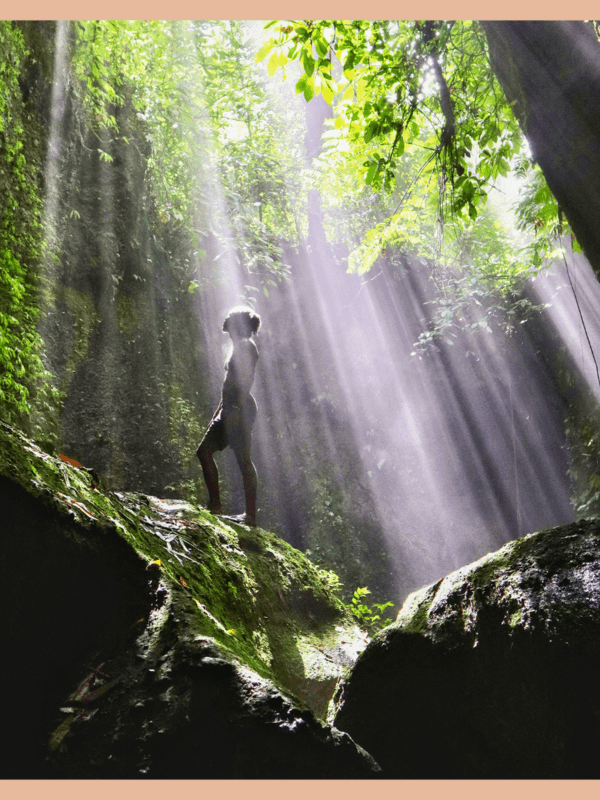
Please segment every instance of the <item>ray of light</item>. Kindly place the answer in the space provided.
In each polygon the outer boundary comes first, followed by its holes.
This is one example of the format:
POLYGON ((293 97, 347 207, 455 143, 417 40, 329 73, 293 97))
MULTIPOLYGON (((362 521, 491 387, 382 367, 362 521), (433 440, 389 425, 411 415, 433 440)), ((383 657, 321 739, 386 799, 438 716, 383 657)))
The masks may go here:
MULTIPOLYGON (((403 276, 394 276, 388 264, 368 279, 346 274, 345 264, 325 238, 318 195, 308 201, 309 233, 305 247, 293 256, 292 281, 256 302, 264 321, 255 391, 261 410, 254 437, 264 495, 277 498, 278 517, 295 543, 306 545, 322 536, 340 556, 358 564, 363 553, 383 541, 392 561, 390 572, 400 593, 433 580, 515 537, 544 526, 563 522, 571 516, 564 452, 563 407, 525 332, 512 339, 503 334, 475 335, 468 326, 478 322, 475 310, 455 344, 441 343, 421 360, 411 356, 415 341, 426 328, 435 291, 425 268, 417 262, 408 263, 403 276), (314 509, 297 510, 295 502, 303 484, 359 496, 366 508, 356 553, 349 552, 350 532, 322 521, 315 535, 314 509), (303 448, 311 450, 309 475, 298 476, 303 448)), ((217 146, 206 124, 186 133, 196 137, 202 157, 194 167, 194 181, 209 202, 208 212, 198 210, 197 229, 204 227, 208 213, 214 234, 199 244, 195 266, 199 286, 194 300, 207 354, 206 382, 216 405, 222 382, 223 347, 228 344, 220 329, 227 310, 246 296, 248 274, 243 259, 247 247, 233 247, 237 219, 229 217, 217 156, 217 146)), ((115 256, 112 240, 118 222, 115 207, 118 191, 107 163, 98 172, 103 235, 97 245, 100 258, 108 264, 115 256)), ((47 226, 56 218, 58 143, 64 91, 57 65, 53 93, 46 207, 47 226)), ((590 376, 574 309, 553 304, 559 335, 581 354, 581 371, 590 376)), ((97 403, 116 403, 120 388, 113 380, 114 343, 104 327, 96 344, 99 353, 105 353, 107 377, 97 403)), ((153 303, 160 301, 160 264, 149 238, 146 259, 153 303)), ((153 375, 172 357, 166 343, 154 346, 140 342, 153 375)), ((57 59, 64 59, 64 28, 57 28, 57 59)), ((549 281, 535 286, 539 291, 555 298, 557 288, 549 281)), ((581 298, 596 330, 598 317, 591 302, 581 298)), ((153 318, 155 340, 162 338, 158 312, 153 318)), ((176 27, 178 37, 191 37, 189 25, 176 27)), ((189 92, 201 90, 200 74, 188 87, 189 92)), ((156 482, 160 482, 160 464, 155 464, 156 482)), ((581 286, 588 278, 576 273, 581 286)), ((235 499, 241 497, 238 479, 235 499)))
POLYGON ((567 348, 570 358, 593 396, 600 402, 600 380, 597 366, 600 361, 600 282, 583 254, 574 253, 569 242, 563 242, 565 253, 565 259, 558 259, 550 269, 542 272, 531 281, 531 290, 536 302, 547 304, 547 313, 558 335, 560 343, 567 348))

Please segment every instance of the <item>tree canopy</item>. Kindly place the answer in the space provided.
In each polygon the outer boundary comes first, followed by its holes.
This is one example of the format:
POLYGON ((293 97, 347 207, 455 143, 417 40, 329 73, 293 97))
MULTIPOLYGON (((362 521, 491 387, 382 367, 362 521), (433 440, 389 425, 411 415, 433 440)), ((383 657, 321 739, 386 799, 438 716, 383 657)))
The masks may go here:
POLYGON ((512 281, 524 267, 537 267, 554 251, 556 235, 571 232, 531 155, 513 111, 514 101, 508 100, 493 71, 486 32, 480 23, 468 21, 359 21, 324 20, 271 22, 267 26, 276 32, 260 49, 256 60, 267 60, 268 73, 274 75, 280 68, 285 76, 294 62, 300 65, 301 74, 296 79, 296 90, 308 101, 319 95, 333 108, 333 120, 324 145, 339 171, 345 161, 347 170, 377 193, 387 195, 381 203, 385 220, 372 229, 350 261, 357 271, 369 270, 381 249, 391 242, 407 242, 421 247, 432 240, 433 228, 446 234, 447 244, 472 241, 477 221, 486 217, 486 200, 499 179, 514 176, 521 179, 522 190, 518 216, 520 227, 536 237, 529 249, 527 263, 503 269, 494 264, 490 274, 512 281), (429 224, 419 235, 415 222, 427 207, 429 224))

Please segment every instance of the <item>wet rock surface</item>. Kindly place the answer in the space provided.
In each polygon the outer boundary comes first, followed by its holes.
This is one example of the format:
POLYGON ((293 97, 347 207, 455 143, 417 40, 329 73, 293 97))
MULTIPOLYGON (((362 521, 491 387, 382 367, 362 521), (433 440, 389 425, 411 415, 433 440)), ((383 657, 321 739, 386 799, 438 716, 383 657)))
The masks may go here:
POLYGON ((0 629, 3 645, 0 689, 3 720, 0 762, 1 778, 344 778, 377 776, 377 764, 346 735, 322 721, 338 679, 366 642, 320 572, 306 557, 266 531, 231 526, 190 505, 132 493, 103 492, 90 472, 52 457, 5 423, 0 422, 0 495, 4 515, 0 538, 0 575, 6 603, 0 629))
POLYGON ((300 709, 278 691, 275 685, 233 659, 206 636, 186 640, 180 636, 171 644, 155 649, 147 656, 137 653, 137 662, 131 653, 104 666, 117 681, 107 694, 97 715, 92 717, 93 707, 89 706, 88 719, 71 721, 71 727, 78 730, 68 739, 62 739, 65 729, 58 726, 51 738, 51 753, 47 758, 47 771, 50 776, 76 778, 185 778, 189 779, 224 778, 365 778, 377 775, 377 766, 348 736, 317 721, 311 711, 300 709))
POLYGON ((363 652, 338 693, 335 726, 346 731, 375 757, 387 778, 597 778, 600 771, 596 754, 600 745, 600 685, 597 680, 600 651, 600 521, 588 520, 527 536, 409 596, 395 623, 380 633, 363 652))

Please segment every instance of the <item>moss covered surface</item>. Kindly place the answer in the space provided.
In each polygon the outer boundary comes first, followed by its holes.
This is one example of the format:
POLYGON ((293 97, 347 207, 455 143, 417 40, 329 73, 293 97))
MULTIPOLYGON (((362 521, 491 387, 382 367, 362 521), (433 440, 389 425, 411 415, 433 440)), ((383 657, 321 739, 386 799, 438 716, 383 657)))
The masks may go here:
POLYGON ((581 557, 581 533, 590 536, 591 553, 596 549, 595 532, 590 530, 590 522, 580 522, 554 529, 540 531, 510 542, 497 551, 488 554, 477 561, 451 573, 433 585, 425 587, 409 595, 398 615, 393 628, 407 632, 417 632, 439 641, 460 636, 472 637, 474 645, 476 641, 476 617, 483 605, 493 605, 501 625, 506 625, 516 634, 517 629, 525 631, 541 627, 549 631, 553 626, 558 611, 555 607, 550 615, 547 593, 542 586, 561 581, 561 575, 571 570, 581 557), (562 545, 556 546, 559 538, 562 545))
POLYGON ((185 621, 186 636, 210 637, 228 654, 267 678, 323 718, 338 679, 367 642, 327 583, 328 576, 297 550, 267 531, 230 523, 184 501, 162 500, 148 495, 104 491, 95 473, 49 455, 12 427, 0 421, 0 472, 78 523, 79 531, 92 530, 120 536, 146 561, 149 576, 153 571, 168 599, 169 615, 147 620, 147 636, 156 636, 167 618, 185 621))
POLYGON ((394 623, 379 633, 359 657, 349 677, 340 684, 334 725, 348 733, 377 759, 388 778, 598 778, 596 753, 600 740, 600 703, 596 676, 600 647, 600 521, 584 520, 538 532, 516 540, 409 596, 394 623))
POLYGON ((90 293, 81 292, 71 287, 61 286, 58 292, 58 300, 68 307, 71 317, 71 324, 66 326, 68 330, 73 330, 73 342, 64 369, 63 390, 66 390, 80 362, 88 358, 89 354, 90 337, 94 329, 101 321, 101 315, 96 309, 90 293))

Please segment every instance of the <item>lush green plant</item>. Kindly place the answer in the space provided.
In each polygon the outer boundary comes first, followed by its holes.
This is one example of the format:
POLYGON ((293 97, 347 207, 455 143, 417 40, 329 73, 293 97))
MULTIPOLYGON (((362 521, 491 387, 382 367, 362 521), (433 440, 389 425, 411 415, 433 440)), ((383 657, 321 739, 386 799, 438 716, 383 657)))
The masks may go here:
POLYGON ((342 591, 343 585, 338 575, 333 571, 316 567, 320 578, 331 591, 337 592, 342 591))
POLYGON ((389 601, 384 603, 374 603, 370 607, 365 601, 366 596, 372 593, 367 587, 358 587, 353 594, 351 602, 346 607, 353 615, 357 620, 360 625, 372 635, 393 622, 391 617, 382 618, 383 613, 388 607, 393 607, 393 603, 389 601))
POLYGON ((545 261, 550 261, 562 255, 563 251, 559 241, 562 236, 570 235, 574 252, 581 252, 581 249, 549 188, 539 167, 526 157, 516 160, 515 173, 523 178, 519 200, 515 205, 517 228, 530 235, 530 240, 521 252, 536 271, 540 269, 545 261))
POLYGON ((181 228, 195 251, 207 235, 215 237, 219 251, 212 267, 204 258, 181 278, 191 292, 219 279, 220 259, 227 255, 237 260, 247 272, 247 301, 259 290, 268 295, 270 286, 287 277, 290 269, 282 260, 281 238, 294 238, 297 232, 290 196, 296 183, 281 120, 267 99, 254 65, 254 51, 246 29, 238 22, 95 21, 75 24, 77 37, 73 58, 81 99, 88 112, 88 122, 97 133, 99 157, 111 161, 111 142, 121 136, 116 109, 126 103, 132 103, 147 143, 148 172, 160 222, 181 228))
POLYGON ((568 445, 569 462, 568 474, 571 480, 572 494, 572 501, 575 513, 577 519, 595 517, 600 516, 600 416, 597 411, 583 416, 578 415, 572 407, 565 423, 565 429, 568 445))
POLYGON ((0 416, 36 436, 51 440, 56 397, 56 393, 41 359, 42 343, 35 326, 38 318, 39 261, 42 250, 41 199, 39 167, 42 135, 23 103, 19 80, 27 55, 22 33, 15 23, 4 21, 0 23, 0 137, 2 144, 0 151, 0 264, 0 416))
POLYGON ((304 69, 295 87, 308 100, 319 94, 336 109, 336 124, 351 143, 378 141, 382 152, 372 154, 361 164, 364 181, 375 189, 393 190, 405 148, 427 150, 422 169, 436 159, 439 167, 440 202, 447 200, 453 213, 475 218, 489 188, 497 176, 508 174, 510 158, 520 150, 521 135, 509 106, 489 67, 485 37, 477 24, 472 22, 323 20, 319 21, 288 21, 277 25, 278 34, 264 44, 257 56, 260 61, 270 55, 268 66, 271 73, 293 61, 299 61, 304 69))

